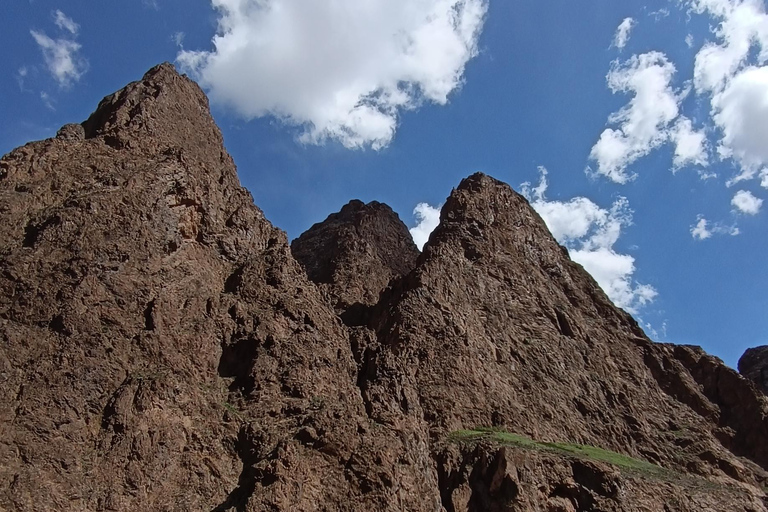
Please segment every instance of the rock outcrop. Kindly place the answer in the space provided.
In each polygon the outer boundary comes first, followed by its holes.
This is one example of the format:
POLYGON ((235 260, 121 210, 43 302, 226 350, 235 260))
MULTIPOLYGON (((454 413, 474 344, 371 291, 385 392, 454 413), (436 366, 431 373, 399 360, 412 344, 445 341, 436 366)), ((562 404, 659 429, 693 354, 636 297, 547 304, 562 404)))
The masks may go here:
POLYGON ((389 206, 375 201, 365 204, 358 200, 353 200, 343 207, 340 212, 330 215, 326 220, 311 227, 291 244, 292 253, 305 269, 309 278, 328 293, 329 299, 342 314, 353 306, 359 307, 372 306, 378 302, 380 292, 384 290, 393 278, 405 275, 414 268, 419 252, 406 226, 389 206))
POLYGON ((402 223, 387 205, 353 201, 289 245, 284 233, 270 224, 242 187, 199 87, 165 63, 103 101, 82 125, 65 125, 55 138, 16 148, 0 162, 0 510, 436 511, 767 511, 764 489, 768 481, 768 400, 746 379, 696 347, 653 344, 628 314, 613 306, 591 277, 568 257, 524 199, 506 185, 480 173, 465 179, 445 202, 439 226, 420 255, 402 223))
POLYGON ((768 346, 761 346, 748 349, 742 356, 738 363, 738 369, 741 374, 755 384, 763 393, 768 394, 768 346))
POLYGON ((6 155, 0 162, 0 290, 0 415, 0 509, 9 510, 314 510, 320 502, 329 509, 387 510, 390 493, 365 486, 366 475, 377 472, 375 450, 387 450, 390 434, 378 435, 367 415, 356 382, 357 372, 345 327, 291 255, 286 236, 267 222, 239 181, 200 88, 166 64, 149 71, 143 79, 105 99, 80 130, 68 126, 58 138, 29 144, 6 155))

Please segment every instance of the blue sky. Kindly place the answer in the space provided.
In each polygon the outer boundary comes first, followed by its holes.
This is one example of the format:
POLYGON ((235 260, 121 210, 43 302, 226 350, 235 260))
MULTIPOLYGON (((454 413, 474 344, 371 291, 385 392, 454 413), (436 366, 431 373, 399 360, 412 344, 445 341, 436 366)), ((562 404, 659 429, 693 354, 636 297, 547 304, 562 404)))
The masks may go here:
POLYGON ((653 339, 701 345, 733 367, 746 347, 768 343, 766 326, 768 272, 763 270, 768 244, 764 201, 768 193, 768 78, 768 18, 763 0, 622 1, 384 0, 138 0, 123 2, 63 2, 55 0, 6 1, 0 21, 0 43, 5 50, 0 77, 0 154, 31 140, 51 137, 62 124, 84 120, 102 97, 139 78, 150 66, 169 60, 198 80, 211 96, 213 113, 246 186, 269 219, 293 238, 353 198, 390 203, 421 241, 435 223, 436 209, 463 177, 481 170, 525 192, 557 236, 618 304, 633 312, 653 339))

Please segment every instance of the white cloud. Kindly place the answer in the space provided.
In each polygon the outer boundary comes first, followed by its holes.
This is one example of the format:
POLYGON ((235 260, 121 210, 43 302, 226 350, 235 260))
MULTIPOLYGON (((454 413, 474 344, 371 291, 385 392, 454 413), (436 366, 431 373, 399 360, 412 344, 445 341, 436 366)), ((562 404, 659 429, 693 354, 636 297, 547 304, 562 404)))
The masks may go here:
POLYGON ((708 42, 696 53, 693 82, 697 93, 710 95, 712 119, 720 132, 721 139, 717 150, 722 159, 732 158, 740 167, 738 174, 727 182, 728 187, 743 180, 753 179, 768 162, 768 68, 764 65, 768 59, 768 17, 763 0, 691 0, 689 4, 692 12, 709 15, 716 23, 712 30, 716 40, 708 42))
POLYGON ((760 167, 768 162, 768 67, 748 67, 731 78, 721 91, 714 94, 712 98, 712 114, 715 122, 722 132, 721 144, 726 149, 726 153, 740 163, 741 171, 737 177, 732 180, 733 183, 754 177, 760 167))
POLYGON ((620 236, 622 228, 631 224, 631 211, 625 198, 618 198, 610 209, 601 208, 587 198, 581 197, 573 198, 566 202, 547 200, 545 194, 548 185, 546 168, 540 167, 541 178, 539 184, 533 189, 529 183, 522 184, 522 192, 543 219, 556 239, 568 248, 572 259, 583 266, 594 278, 615 304, 634 314, 657 297, 657 291, 650 285, 636 283, 632 277, 635 271, 634 256, 618 253, 614 247, 620 236))
POLYGON ((711 237, 713 233, 707 227, 708 221, 701 216, 699 216, 697 224, 691 227, 691 233, 694 239, 703 240, 707 239, 711 237))
POLYGON ((702 131, 693 130, 692 123, 689 119, 681 116, 670 132, 670 137, 675 146, 673 161, 673 169, 678 169, 687 165, 708 166, 707 145, 706 134, 702 131))
MULTIPOLYGON (((590 152, 590 159, 597 161, 597 173, 606 177, 617 183, 626 183, 635 177, 626 168, 631 164, 668 140, 670 136, 669 126, 679 115, 679 104, 684 94, 675 92, 672 88, 671 81, 676 70, 674 65, 661 52, 651 52, 634 56, 622 64, 615 60, 607 76, 608 85, 613 92, 635 93, 628 105, 610 116, 609 123, 619 126, 604 130, 599 139, 590 152)), ((687 137, 681 149, 681 156, 689 156, 691 138, 687 137)))
POLYGON ((537 186, 533 188, 527 182, 521 185, 522 193, 532 204, 538 213, 544 218, 551 233, 561 243, 568 245, 586 237, 597 224, 605 225, 608 215, 607 211, 602 209, 587 198, 579 197, 572 199, 566 203, 555 201, 547 201, 544 196, 549 185, 546 177, 548 173, 544 167, 539 167, 540 180, 537 186))
POLYGON ((722 223, 711 223, 700 214, 697 218, 697 223, 691 227, 690 231, 693 238, 697 240, 705 240, 710 238, 714 235, 725 235, 736 236, 740 234, 740 230, 735 225, 729 226, 722 223))
POLYGON ((768 189, 768 169, 763 168, 760 172, 760 177, 761 181, 760 183, 761 187, 766 188, 768 189))
POLYGON ((461 86, 465 65, 478 51, 477 45, 487 9, 486 0, 211 0, 220 17, 212 51, 180 51, 178 63, 208 89, 213 100, 230 107, 247 119, 272 115, 288 124, 303 127, 300 141, 319 144, 333 138, 349 148, 365 147, 382 148, 393 139, 399 111, 415 108, 424 101, 446 104, 450 93, 461 86))
POLYGON ((417 221, 417 225, 409 230, 413 239, 419 250, 422 250, 424 245, 428 241, 430 233, 438 226, 440 219, 440 212, 441 206, 433 207, 426 203, 419 203, 414 209, 413 214, 417 221))
POLYGON ((182 31, 178 31, 173 34, 171 38, 174 42, 175 44, 181 48, 183 48, 183 42, 185 38, 186 34, 182 31))
POLYGON ((763 200, 756 197, 749 191, 739 190, 734 196, 731 203, 736 209, 742 213, 750 215, 755 215, 759 212, 763 202, 763 200))
POLYGON ((613 45, 620 50, 624 48, 628 41, 630 36, 630 32, 636 23, 634 19, 630 17, 626 17, 621 23, 618 27, 614 36, 613 45))
POLYGON ((650 285, 634 283, 630 276, 635 272, 634 259, 631 255, 620 254, 609 248, 598 248, 593 250, 576 250, 571 252, 572 259, 583 266, 594 278, 615 304, 631 313, 637 313, 638 309, 652 302, 659 293, 650 285))
POLYGON ((695 42, 694 38, 692 34, 688 34, 685 38, 685 42, 688 47, 689 48, 693 48, 695 42))
POLYGON ((23 67, 19 68, 15 76, 17 82, 21 91, 24 91, 24 84, 25 80, 28 75, 29 71, 27 67, 23 66, 23 67))
POLYGON ((80 55, 81 45, 73 40, 61 38, 55 40, 49 37, 43 32, 32 30, 30 32, 43 53, 47 69, 58 83, 60 87, 67 87, 78 81, 87 70, 88 65, 86 60, 80 55))
POLYGON ((721 43, 707 42, 696 55, 694 73, 694 83, 698 92, 716 91, 722 88, 728 80, 747 60, 753 43, 757 43, 762 48, 757 59, 763 63, 768 57, 768 20, 762 0, 692 0, 691 5, 693 11, 699 13, 707 13, 721 22, 712 30, 721 43))
POLYGON ((43 103, 49 110, 56 111, 53 100, 48 93, 47 93, 43 91, 41 92, 40 93, 40 97, 43 102, 43 103))
POLYGON ((79 25, 70 18, 64 14, 61 10, 56 10, 53 14, 55 24, 62 30, 65 30, 69 32, 73 35, 77 35, 79 30, 79 25))

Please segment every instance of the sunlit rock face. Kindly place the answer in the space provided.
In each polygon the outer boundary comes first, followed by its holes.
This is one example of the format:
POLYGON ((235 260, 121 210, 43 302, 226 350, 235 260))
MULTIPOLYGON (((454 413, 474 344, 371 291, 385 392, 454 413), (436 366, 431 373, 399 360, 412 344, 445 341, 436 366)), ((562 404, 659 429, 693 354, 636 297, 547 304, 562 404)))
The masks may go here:
POLYGON ((166 63, 104 100, 85 123, 64 126, 55 138, 18 147, 0 161, 0 510, 473 511, 765 511, 768 458, 766 399, 751 382, 696 347, 654 344, 628 314, 614 306, 590 276, 567 256, 523 197, 492 177, 476 173, 461 182, 444 204, 440 224, 420 254, 398 216, 385 204, 353 201, 289 245, 284 233, 270 224, 243 188, 199 87, 166 63))

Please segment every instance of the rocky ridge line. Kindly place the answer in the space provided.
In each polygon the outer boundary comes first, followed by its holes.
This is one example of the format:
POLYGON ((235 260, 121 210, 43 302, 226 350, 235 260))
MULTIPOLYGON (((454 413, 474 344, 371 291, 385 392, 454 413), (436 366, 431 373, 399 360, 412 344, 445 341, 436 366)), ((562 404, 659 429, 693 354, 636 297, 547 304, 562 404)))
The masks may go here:
POLYGON ((352 202, 293 243, 293 256, 284 233, 270 225, 244 189, 199 87, 165 63, 106 99, 83 125, 65 125, 55 139, 31 143, 0 159, 0 508, 9 510, 512 511, 768 510, 763 489, 767 482, 766 399, 748 381, 697 348, 652 344, 630 316, 613 306, 591 277, 568 258, 527 202, 506 185, 480 173, 467 178, 452 192, 423 254, 417 255, 404 225, 385 204, 352 202), (457 441, 456 432, 485 426, 524 435, 539 442, 559 441, 596 446, 665 468, 654 476, 627 472, 611 463, 479 439, 457 441))

